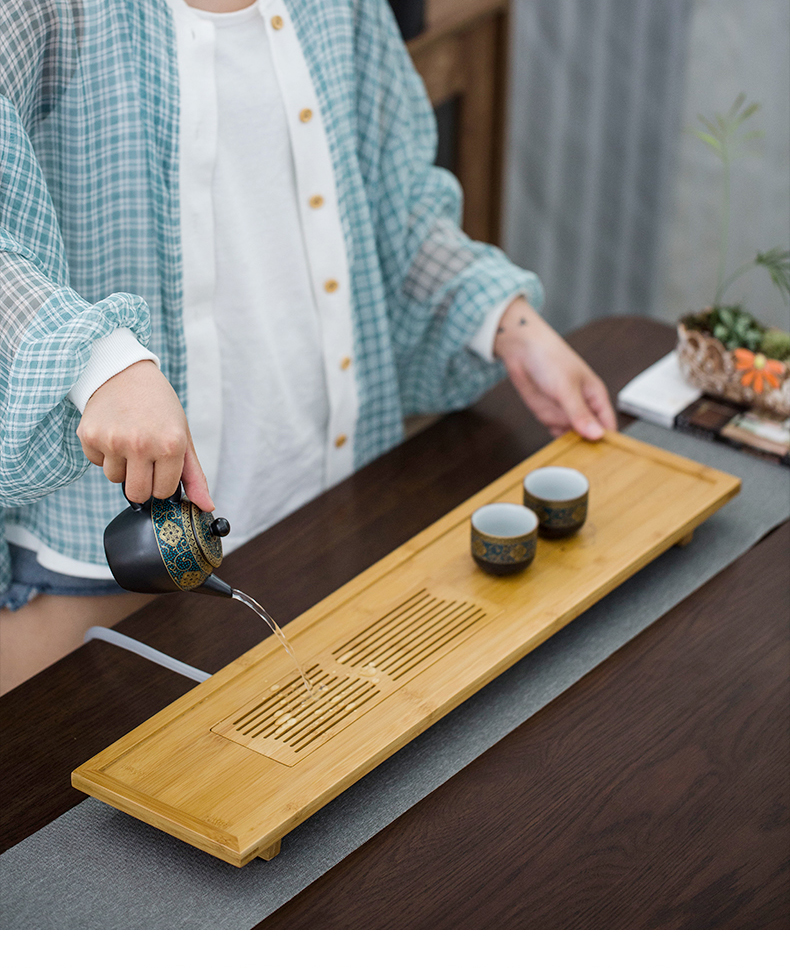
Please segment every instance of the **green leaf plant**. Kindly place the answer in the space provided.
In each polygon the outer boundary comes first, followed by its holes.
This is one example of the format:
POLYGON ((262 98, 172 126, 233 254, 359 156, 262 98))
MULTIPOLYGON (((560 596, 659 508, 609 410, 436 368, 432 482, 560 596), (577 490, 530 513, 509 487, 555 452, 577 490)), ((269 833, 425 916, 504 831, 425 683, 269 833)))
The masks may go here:
POLYGON ((722 302, 725 294, 734 281, 755 267, 764 267, 786 303, 790 300, 790 252, 778 246, 761 253, 726 275, 730 219, 731 176, 733 161, 746 152, 756 140, 762 137, 762 132, 755 130, 744 130, 743 126, 761 108, 757 102, 746 104, 746 95, 741 92, 725 114, 714 113, 711 119, 698 114, 702 128, 691 129, 691 133, 713 149, 723 165, 721 224, 716 288, 712 307, 702 313, 689 315, 686 319, 689 324, 707 329, 730 350, 739 347, 762 352, 790 363, 790 336, 775 330, 766 330, 751 314, 737 306, 724 306, 722 302))
POLYGON ((764 253, 758 252, 755 258, 743 264, 727 275, 726 270, 730 217, 731 175, 733 161, 745 152, 754 141, 762 137, 763 133, 757 130, 743 131, 743 126, 761 107, 756 101, 746 105, 746 94, 740 93, 725 115, 714 113, 712 119, 697 115, 703 129, 691 129, 694 135, 711 147, 723 164, 721 227, 716 289, 713 302, 714 307, 720 306, 725 293, 735 280, 756 266, 764 266, 786 303, 790 297, 790 251, 776 247, 764 253))

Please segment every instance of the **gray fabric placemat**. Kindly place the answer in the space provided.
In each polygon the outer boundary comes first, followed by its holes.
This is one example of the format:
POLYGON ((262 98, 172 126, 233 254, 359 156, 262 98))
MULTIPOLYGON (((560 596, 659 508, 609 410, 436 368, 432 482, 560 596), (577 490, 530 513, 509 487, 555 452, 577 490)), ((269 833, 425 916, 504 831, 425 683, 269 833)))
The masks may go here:
POLYGON ((741 477, 743 492, 700 527, 688 548, 672 548, 364 778, 286 837, 279 857, 272 862, 254 861, 239 870, 90 798, 8 851, 0 860, 0 892, 3 929, 249 929, 523 722, 740 555, 790 515, 790 475, 786 468, 771 465, 729 448, 639 422, 629 429, 629 435, 741 477))

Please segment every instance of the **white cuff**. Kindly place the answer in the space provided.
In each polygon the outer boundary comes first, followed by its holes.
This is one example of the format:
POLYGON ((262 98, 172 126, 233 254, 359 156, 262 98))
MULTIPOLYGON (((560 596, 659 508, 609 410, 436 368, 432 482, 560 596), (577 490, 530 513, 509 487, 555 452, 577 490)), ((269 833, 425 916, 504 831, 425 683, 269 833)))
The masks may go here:
POLYGON ((158 357, 142 346, 128 328, 122 327, 95 341, 92 346, 90 358, 86 367, 77 381, 68 393, 68 397, 82 413, 88 401, 94 392, 109 379, 135 363, 144 360, 150 360, 160 365, 158 357))
POLYGON ((486 315, 481 327, 468 343, 467 347, 488 362, 494 362, 493 348, 501 319, 507 309, 514 300, 520 297, 526 297, 527 293, 524 289, 510 295, 493 307, 486 315))

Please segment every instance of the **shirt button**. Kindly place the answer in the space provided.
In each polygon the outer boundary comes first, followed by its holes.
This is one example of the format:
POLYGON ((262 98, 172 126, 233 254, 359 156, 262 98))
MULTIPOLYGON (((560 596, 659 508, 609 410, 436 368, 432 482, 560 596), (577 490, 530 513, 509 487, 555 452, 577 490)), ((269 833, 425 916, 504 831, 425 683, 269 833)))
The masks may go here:
POLYGON ((310 121, 313 115, 313 111, 309 108, 305 108, 300 111, 299 116, 301 122, 306 123, 310 121))
POLYGON ((339 448, 343 447, 347 441, 347 436, 344 434, 340 434, 335 440, 335 447, 339 448))
POLYGON ((282 29, 284 25, 283 19, 278 15, 276 15, 271 18, 271 24, 274 30, 278 30, 282 29))
POLYGON ((347 370, 351 365, 352 362, 351 357, 347 356, 342 358, 340 362, 340 366, 341 370, 347 370))
POLYGON ((339 283, 334 279, 328 279, 324 284, 324 288, 327 293, 332 293, 336 291, 339 287, 339 283))
POLYGON ((322 207, 324 203, 324 198, 320 195, 315 195, 309 198, 309 204, 312 209, 317 209, 322 207))

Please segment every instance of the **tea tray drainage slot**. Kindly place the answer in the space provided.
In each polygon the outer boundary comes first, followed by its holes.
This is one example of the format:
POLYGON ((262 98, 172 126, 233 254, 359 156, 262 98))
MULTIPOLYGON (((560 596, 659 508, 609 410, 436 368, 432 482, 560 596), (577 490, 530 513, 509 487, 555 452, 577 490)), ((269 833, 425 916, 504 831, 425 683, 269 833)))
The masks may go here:
POLYGON ((306 670, 315 694, 310 697, 300 675, 290 675, 273 684, 266 695, 257 697, 211 728, 213 732, 288 766, 292 766, 371 710, 376 705, 454 648, 490 617, 478 603, 440 598, 421 588, 347 641, 329 650, 326 657, 306 670))

